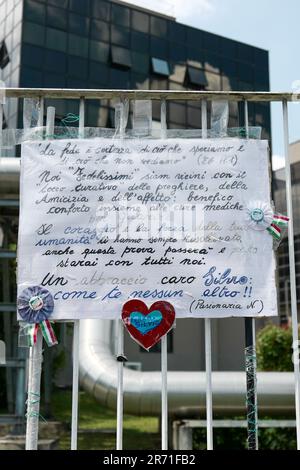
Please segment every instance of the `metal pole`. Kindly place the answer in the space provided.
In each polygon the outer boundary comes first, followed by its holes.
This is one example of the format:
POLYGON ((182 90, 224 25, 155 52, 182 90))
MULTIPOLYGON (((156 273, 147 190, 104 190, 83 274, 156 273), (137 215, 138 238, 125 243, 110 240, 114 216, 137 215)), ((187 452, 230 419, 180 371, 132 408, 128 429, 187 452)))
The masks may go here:
POLYGON ((212 395, 212 371, 211 348, 211 319, 205 317, 205 354, 206 376, 206 414, 207 440, 207 450, 213 450, 213 418, 212 395))
MULTIPOLYGON (((75 319, 73 330, 73 366, 72 389, 72 408, 71 431, 71 450, 77 450, 78 432, 78 414, 79 392, 79 350, 80 328, 80 321, 75 319)), ((85 99, 81 96, 79 104, 79 137, 84 137, 85 111, 85 99)))
MULTIPOLYGON (((12 312, 8 312, 4 314, 4 337, 6 348, 6 353, 8 357, 12 357, 13 353, 12 334, 12 312)), ((8 367, 6 369, 6 384, 7 402, 7 406, 9 413, 14 413, 14 397, 13 372, 12 368, 8 367)), ((10 302, 9 275, 9 263, 8 259, 2 259, 3 275, 3 298, 4 302, 10 302)), ((5 232, 5 236, 4 243, 6 244, 7 235, 5 232)))
POLYGON ((37 340, 35 345, 30 348, 29 365, 28 393, 27 404, 27 408, 26 443, 26 450, 37 450, 38 446, 39 411, 40 409, 40 389, 41 381, 42 359, 42 352, 43 337, 39 327, 37 334, 37 340))
POLYGON ((295 264, 294 243, 293 213, 292 198, 291 174, 290 167, 289 142, 288 113, 287 101, 283 100, 282 104, 283 116, 284 145, 285 149, 285 170, 286 188, 287 210, 287 214, 290 220, 288 226, 288 238, 289 260, 290 285, 291 305, 292 332, 293 338, 293 361, 294 365, 295 389, 296 424, 297 444, 297 449, 300 450, 300 386, 299 363, 299 345, 298 328, 297 305, 296 278, 295 264))
POLYGON ((53 138, 54 133, 55 121, 55 107, 47 107, 46 127, 46 138, 49 139, 53 138))
POLYGON ((117 320, 117 350, 118 372, 117 400, 117 427, 116 450, 123 450, 123 378, 124 356, 124 332, 122 320, 117 320))
MULTIPOLYGON (((211 348, 211 318, 205 318, 205 358, 206 380, 206 419, 207 441, 207 450, 213 450, 213 430, 212 421, 213 417, 212 400, 212 371, 211 348)), ((207 101, 202 99, 201 104, 201 111, 202 133, 202 138, 207 138, 207 101)))
POLYGON ((166 101, 167 100, 163 99, 161 101, 161 118, 160 116, 161 124, 161 138, 164 139, 167 137, 167 128, 166 109, 166 101))
MULTIPOLYGON (((168 358, 167 335, 165 335, 161 340, 161 377, 162 381, 161 404, 161 446, 162 450, 168 450, 168 398, 167 375, 167 362, 168 358)), ((167 130, 166 107, 166 100, 162 98, 161 103, 161 138, 164 139, 167 137, 167 130)))
POLYGON ((201 103, 201 115, 202 133, 202 138, 207 138, 207 102, 206 100, 202 100, 201 103))
POLYGON ((21 418, 21 421, 17 423, 13 430, 13 435, 24 435, 25 429, 25 422, 24 418, 25 412, 25 397, 26 393, 25 380, 25 362, 27 358, 27 348, 18 348, 17 355, 18 360, 23 359, 23 364, 18 368, 16 380, 15 409, 15 413, 17 417, 21 418))
POLYGON ((38 127, 43 127, 44 115, 44 99, 43 97, 39 97, 39 108, 38 123, 38 127))
POLYGON ((0 157, 2 156, 2 152, 4 153, 2 148, 3 132, 2 130, 3 126, 3 113, 4 115, 3 107, 3 103, 1 101, 1 96, 0 99, 0 157))
POLYGON ((75 320, 73 330, 73 366, 72 389, 72 408, 71 431, 71 450, 77 450, 77 443, 78 421, 78 405, 79 383, 79 334, 80 324, 79 320, 75 320))
POLYGON ((162 406, 161 413, 161 442, 162 450, 168 450, 168 401, 167 378, 167 353, 168 355, 167 346, 167 334, 161 340, 161 371, 162 383, 161 406, 162 406))
POLYGON ((84 138, 84 134, 85 116, 85 100, 82 96, 82 98, 80 98, 79 111, 79 136, 80 138, 84 138))
MULTIPOLYGON (((257 392, 256 358, 255 341, 256 336, 255 331, 255 318, 245 318, 245 356, 246 378, 246 385, 247 389, 246 394, 247 398, 246 403, 247 409, 248 449, 251 450, 258 450, 258 437, 257 392)), ((248 103, 245 99, 244 104, 244 119, 245 135, 246 139, 249 139, 249 124, 248 103)))
POLYGON ((288 322, 290 316, 289 313, 289 279, 285 279, 284 286, 284 292, 285 304, 285 308, 286 322, 288 322))
POLYGON ((256 354, 254 345, 253 326, 252 318, 245 318, 245 352, 246 374, 246 388, 247 424, 247 434, 248 450, 258 450, 258 430, 257 407, 257 401, 256 384, 257 380, 256 371, 256 354))

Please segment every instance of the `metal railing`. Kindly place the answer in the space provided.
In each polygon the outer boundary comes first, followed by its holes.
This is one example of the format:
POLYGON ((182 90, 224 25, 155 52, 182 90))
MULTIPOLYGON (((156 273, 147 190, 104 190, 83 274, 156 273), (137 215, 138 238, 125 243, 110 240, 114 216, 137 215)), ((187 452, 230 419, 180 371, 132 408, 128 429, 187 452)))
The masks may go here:
MULTIPOLYGON (((249 129, 248 112, 248 102, 282 102, 282 107, 285 161, 286 192, 287 202, 287 214, 290 219, 288 230, 288 237, 290 280, 291 305, 294 357, 298 354, 298 330, 295 265, 293 219, 289 149, 288 102, 295 101, 295 95, 291 93, 251 92, 198 91, 132 90, 52 89, 8 88, 6 92, 6 98, 34 98, 39 100, 39 109, 38 126, 43 126, 44 120, 44 99, 78 99, 79 119, 79 132, 84 129, 85 100, 117 99, 124 100, 160 100, 165 108, 165 102, 174 100, 199 101, 202 107, 202 130, 207 130, 207 101, 226 100, 230 102, 244 102, 244 119, 247 138, 249 129)), ((211 356, 211 319, 205 319, 206 385, 206 403, 207 417, 206 421, 207 435, 207 449, 213 449, 213 420, 211 356)), ((77 319, 74 323, 73 350, 73 380, 71 449, 77 449, 78 403, 79 359, 78 355, 79 341, 79 330, 80 324, 77 319)), ((294 360, 294 366, 297 445, 300 450, 300 387, 299 360, 294 360)), ((119 378, 117 440, 117 448, 122 449, 122 364, 119 364, 119 378)), ((162 448, 166 450, 168 441, 167 426, 167 395, 163 392, 162 403, 162 448)), ((247 323, 248 335, 248 341, 255 343, 255 322, 253 318, 251 324, 247 323)), ((2 137, 3 104, 0 104, 0 149, 2 137)), ((46 123, 48 134, 52 133, 54 123, 49 116, 46 123)), ((122 332, 119 332, 119 349, 123 348, 122 332)), ((162 362, 162 366, 166 374, 166 363, 162 362)), ((254 442, 254 448, 258 445, 254 442)))

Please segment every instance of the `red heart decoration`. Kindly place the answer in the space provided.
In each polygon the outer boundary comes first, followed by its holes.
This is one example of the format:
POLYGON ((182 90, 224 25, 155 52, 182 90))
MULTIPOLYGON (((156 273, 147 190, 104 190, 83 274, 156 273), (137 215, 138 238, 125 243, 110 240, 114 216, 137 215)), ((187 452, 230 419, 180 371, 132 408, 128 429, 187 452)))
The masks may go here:
POLYGON ((175 319, 175 311, 173 307, 169 302, 163 301, 158 301, 154 303, 148 308, 144 301, 133 299, 123 304, 122 315, 122 320, 130 335, 136 342, 147 350, 154 346, 160 339, 163 336, 171 329, 175 319))

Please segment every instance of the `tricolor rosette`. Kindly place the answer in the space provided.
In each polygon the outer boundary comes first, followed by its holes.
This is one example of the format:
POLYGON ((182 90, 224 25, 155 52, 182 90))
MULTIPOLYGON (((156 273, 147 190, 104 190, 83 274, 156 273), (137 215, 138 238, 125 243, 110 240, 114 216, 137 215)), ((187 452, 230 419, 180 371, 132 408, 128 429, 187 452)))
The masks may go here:
POLYGON ((54 307, 54 301, 52 296, 50 292, 46 289, 40 286, 34 286, 26 288, 22 291, 18 298, 17 304, 18 312, 23 320, 29 323, 40 323, 50 317, 53 311, 54 307))
POLYGON ((57 344, 57 340, 49 319, 54 309, 54 301, 50 292, 42 286, 32 286, 23 290, 19 296, 17 302, 17 306, 18 312, 23 321, 27 323, 27 325, 21 327, 24 335, 28 338, 27 345, 32 347, 36 342, 39 327, 49 347, 57 344))
POLYGON ((247 224, 252 230, 262 231, 266 230, 276 241, 280 240, 282 236, 282 229, 286 228, 288 223, 289 219, 288 217, 274 212, 270 205, 264 202, 258 201, 252 201, 248 206, 246 212, 246 218, 247 224))

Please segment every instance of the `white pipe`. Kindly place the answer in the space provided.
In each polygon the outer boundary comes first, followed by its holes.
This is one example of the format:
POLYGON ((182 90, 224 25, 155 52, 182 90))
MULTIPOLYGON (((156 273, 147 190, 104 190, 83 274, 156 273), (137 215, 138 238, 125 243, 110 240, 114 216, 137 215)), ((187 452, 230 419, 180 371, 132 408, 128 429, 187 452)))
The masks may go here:
MULTIPOLYGON (((117 363, 112 352, 112 321, 106 320, 82 320, 80 328, 80 341, 79 356, 81 384, 87 392, 92 394, 100 403, 112 409, 116 408, 117 388, 117 363)), ((161 371, 144 372, 131 370, 125 367, 123 387, 124 411, 131 414, 140 415, 161 415, 161 371)), ((206 413, 206 381, 205 372, 168 371, 168 401, 169 413, 173 414, 176 412, 186 414, 191 411, 206 413)), ((283 372, 259 372, 258 377, 258 389, 260 412, 268 415, 285 414, 293 414, 295 407, 293 373, 283 372)), ((245 372, 212 372, 212 388, 214 399, 214 413, 237 415, 245 413, 245 397, 246 389, 245 372)))
POLYGON ((3 148, 0 152, 0 192, 1 196, 5 196, 6 197, 10 194, 18 195, 19 191, 20 165, 21 160, 20 158, 6 157, 2 157, 3 148))

